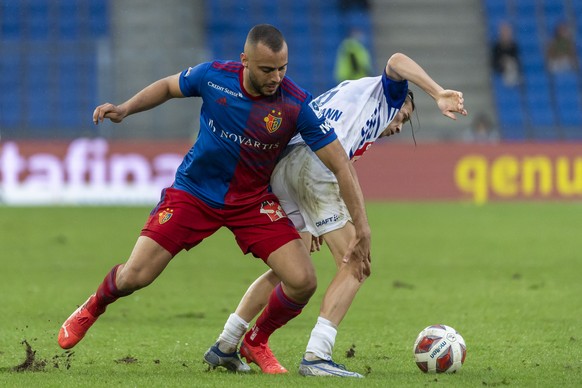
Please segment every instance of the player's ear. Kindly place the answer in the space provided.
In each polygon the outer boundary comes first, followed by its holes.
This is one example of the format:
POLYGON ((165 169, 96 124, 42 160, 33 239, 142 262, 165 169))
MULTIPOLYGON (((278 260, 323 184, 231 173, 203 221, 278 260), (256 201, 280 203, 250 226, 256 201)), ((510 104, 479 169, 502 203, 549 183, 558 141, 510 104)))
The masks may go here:
POLYGON ((248 67, 248 59, 247 55, 243 52, 240 54, 240 58, 241 62, 245 68, 248 67))

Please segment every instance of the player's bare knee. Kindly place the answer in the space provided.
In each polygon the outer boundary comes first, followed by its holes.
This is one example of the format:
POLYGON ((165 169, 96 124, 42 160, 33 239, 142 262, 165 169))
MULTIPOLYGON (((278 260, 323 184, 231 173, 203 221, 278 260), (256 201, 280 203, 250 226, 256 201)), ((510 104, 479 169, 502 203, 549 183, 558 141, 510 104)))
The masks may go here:
POLYGON ((312 296, 315 292, 317 288, 317 280, 315 276, 312 276, 311 278, 310 276, 304 288, 304 289, 307 295, 308 293, 308 298, 312 296))
POLYGON ((317 288, 317 280, 315 274, 309 273, 303 278, 300 284, 298 292, 302 295, 303 299, 308 300, 315 292, 317 288))
POLYGON ((314 274, 304 274, 306 275, 290 283, 286 283, 287 293, 289 297, 297 302, 306 303, 315 292, 317 287, 317 280, 314 274))

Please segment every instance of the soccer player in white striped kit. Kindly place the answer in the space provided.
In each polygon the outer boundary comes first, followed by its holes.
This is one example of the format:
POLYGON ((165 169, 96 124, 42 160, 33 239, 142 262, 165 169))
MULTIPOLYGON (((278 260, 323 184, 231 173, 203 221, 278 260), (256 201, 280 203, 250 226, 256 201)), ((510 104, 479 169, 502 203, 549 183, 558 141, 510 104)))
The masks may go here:
MULTIPOLYGON (((289 144, 271 177, 271 185, 283 208, 300 233, 306 246, 317 251, 323 239, 330 249, 337 266, 337 273, 325 293, 318 318, 299 368, 299 373, 308 376, 364 377, 360 374, 348 370, 343 366, 332 361, 332 354, 338 327, 348 310, 358 290, 370 273, 370 261, 350 261, 345 259, 352 248, 349 244, 355 238, 356 232, 334 176, 301 139, 298 134, 289 144)), ((433 98, 443 115, 455 120, 455 112, 466 116, 463 93, 453 90, 446 90, 434 81, 416 62, 404 54, 396 53, 390 57, 382 75, 343 82, 312 101, 312 108, 331 122, 342 145, 351 160, 355 161, 366 152, 377 138, 392 135, 401 131, 403 124, 410 120, 414 107, 413 95, 408 88, 409 80, 433 98)), ((222 366, 235 371, 247 371, 248 367, 236 355, 231 357, 246 331, 241 348, 241 355, 245 355, 245 341, 253 336, 255 327, 247 332, 249 322, 266 306, 270 293, 280 281, 270 269, 255 281, 246 292, 235 312, 230 315, 218 340, 204 355, 205 361, 213 367, 222 366)), ((279 363, 273 355, 270 360, 261 360, 261 364, 279 363)))

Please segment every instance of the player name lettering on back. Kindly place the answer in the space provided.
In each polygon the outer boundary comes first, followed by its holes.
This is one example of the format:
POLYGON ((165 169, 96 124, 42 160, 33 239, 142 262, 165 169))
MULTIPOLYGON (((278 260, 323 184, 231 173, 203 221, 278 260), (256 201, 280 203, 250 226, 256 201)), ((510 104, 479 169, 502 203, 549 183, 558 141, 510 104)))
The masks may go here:
MULTIPOLYGON (((328 120, 330 118, 326 116, 329 114, 327 112, 329 109, 320 110, 319 104, 314 100, 309 105, 317 116, 320 118, 325 117, 326 120, 320 125, 320 128, 323 133, 326 134, 334 128, 328 120)), ((343 112, 334 109, 333 111, 339 112, 332 115, 334 120, 337 121, 343 112)))
POLYGON ((322 116, 329 120, 336 121, 336 122, 339 120, 343 113, 341 110, 332 108, 324 108, 322 111, 322 116))

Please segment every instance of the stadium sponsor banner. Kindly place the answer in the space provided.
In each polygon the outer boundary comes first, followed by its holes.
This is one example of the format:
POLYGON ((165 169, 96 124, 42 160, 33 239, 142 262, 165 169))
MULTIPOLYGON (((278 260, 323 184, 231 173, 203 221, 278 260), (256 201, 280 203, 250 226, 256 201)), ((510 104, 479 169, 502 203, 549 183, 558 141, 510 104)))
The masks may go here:
POLYGON ((191 142, 143 141, 118 141, 110 142, 100 138, 92 139, 80 138, 69 142, 37 141, 5 141, 0 144, 0 203, 15 205, 76 204, 155 204, 159 199, 161 189, 172 184, 176 169, 190 146, 191 142))
MULTIPOLYGON (((355 165, 366 198, 373 200, 419 201, 428 200, 467 200, 478 203, 502 200, 582 200, 582 143, 515 143, 492 145, 475 145, 452 143, 438 143, 413 145, 387 142, 376 143, 355 165)), ((13 205, 78 204, 154 204, 158 201, 161 189, 173 183, 175 171, 191 144, 187 141, 110 141, 99 139, 79 138, 69 142, 35 141, 6 141, 0 144, 0 202, 13 205)))
POLYGON ((411 201, 415 200, 467 200, 481 204, 489 201, 508 200, 582 200, 582 143, 505 143, 493 145, 486 145, 450 143, 440 143, 412 145, 384 142, 375 144, 365 156, 356 163, 356 168, 366 199, 411 201))

